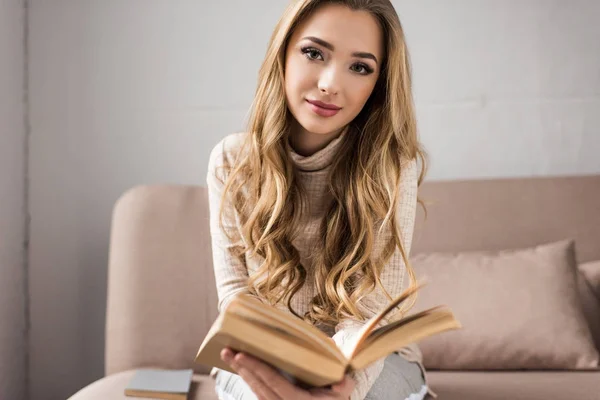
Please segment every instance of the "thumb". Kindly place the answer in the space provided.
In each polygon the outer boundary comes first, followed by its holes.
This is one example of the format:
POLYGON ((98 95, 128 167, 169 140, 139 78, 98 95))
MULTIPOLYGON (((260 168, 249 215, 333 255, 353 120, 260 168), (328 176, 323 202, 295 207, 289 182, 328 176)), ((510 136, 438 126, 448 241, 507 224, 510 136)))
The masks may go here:
POLYGON ((356 384, 356 382, 349 375, 345 375, 344 379, 334 385, 332 385, 331 390, 337 393, 347 393, 347 394, 351 393, 354 388, 356 384))

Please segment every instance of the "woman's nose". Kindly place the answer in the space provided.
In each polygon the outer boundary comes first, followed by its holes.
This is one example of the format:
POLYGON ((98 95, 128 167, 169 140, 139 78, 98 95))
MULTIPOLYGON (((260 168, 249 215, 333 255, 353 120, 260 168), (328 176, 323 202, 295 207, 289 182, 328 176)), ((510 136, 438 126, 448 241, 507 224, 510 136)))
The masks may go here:
POLYGON ((321 93, 330 95, 334 95, 338 94, 340 87, 339 78, 339 74, 334 67, 330 67, 323 70, 318 83, 318 87, 321 93))

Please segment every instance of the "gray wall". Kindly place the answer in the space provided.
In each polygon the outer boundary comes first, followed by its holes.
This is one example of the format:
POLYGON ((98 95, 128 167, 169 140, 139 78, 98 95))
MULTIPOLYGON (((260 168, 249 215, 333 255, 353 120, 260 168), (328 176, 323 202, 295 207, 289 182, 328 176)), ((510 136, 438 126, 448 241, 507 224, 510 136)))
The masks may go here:
MULTIPOLYGON (((241 128, 254 91, 256 76, 272 28, 285 5, 285 1, 109 0, 31 0, 31 211, 32 215, 30 264, 31 310, 31 347, 30 354, 32 399, 63 399, 81 387, 102 376, 107 248, 111 207, 119 195, 131 186, 144 183, 174 182, 204 184, 208 151, 223 136, 241 128)), ((600 49, 598 45, 600 5, 597 1, 551 1, 405 0, 395 2, 405 26, 413 58, 416 97, 421 134, 433 160, 429 177, 439 179, 600 173, 600 49)))
POLYGON ((26 348, 24 243, 25 235, 25 132, 23 99, 24 65, 24 6, 22 0, 0 0, 0 399, 23 399, 26 395, 26 348))

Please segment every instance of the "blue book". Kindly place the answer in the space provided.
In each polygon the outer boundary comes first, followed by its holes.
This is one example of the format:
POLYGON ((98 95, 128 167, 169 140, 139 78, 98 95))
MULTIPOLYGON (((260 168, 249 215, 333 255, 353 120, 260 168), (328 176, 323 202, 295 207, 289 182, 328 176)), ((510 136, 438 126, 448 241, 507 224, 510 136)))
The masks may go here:
POLYGON ((192 369, 178 370, 156 369, 141 369, 136 371, 125 390, 125 396, 172 400, 186 400, 191 386, 191 381, 193 373, 192 369))

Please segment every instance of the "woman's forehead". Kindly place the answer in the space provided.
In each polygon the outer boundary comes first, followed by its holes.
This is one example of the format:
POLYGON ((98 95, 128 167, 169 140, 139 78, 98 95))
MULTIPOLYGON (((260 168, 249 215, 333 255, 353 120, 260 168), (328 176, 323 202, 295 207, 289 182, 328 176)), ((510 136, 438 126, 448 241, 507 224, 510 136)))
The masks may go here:
POLYGON ((376 18, 368 12, 352 10, 344 5, 334 4, 328 4, 320 7, 297 26, 291 38, 292 42, 296 42, 306 37, 316 37, 332 45, 336 51, 350 54, 354 52, 369 52, 375 54, 380 61, 383 50, 383 42, 382 31, 376 18))

